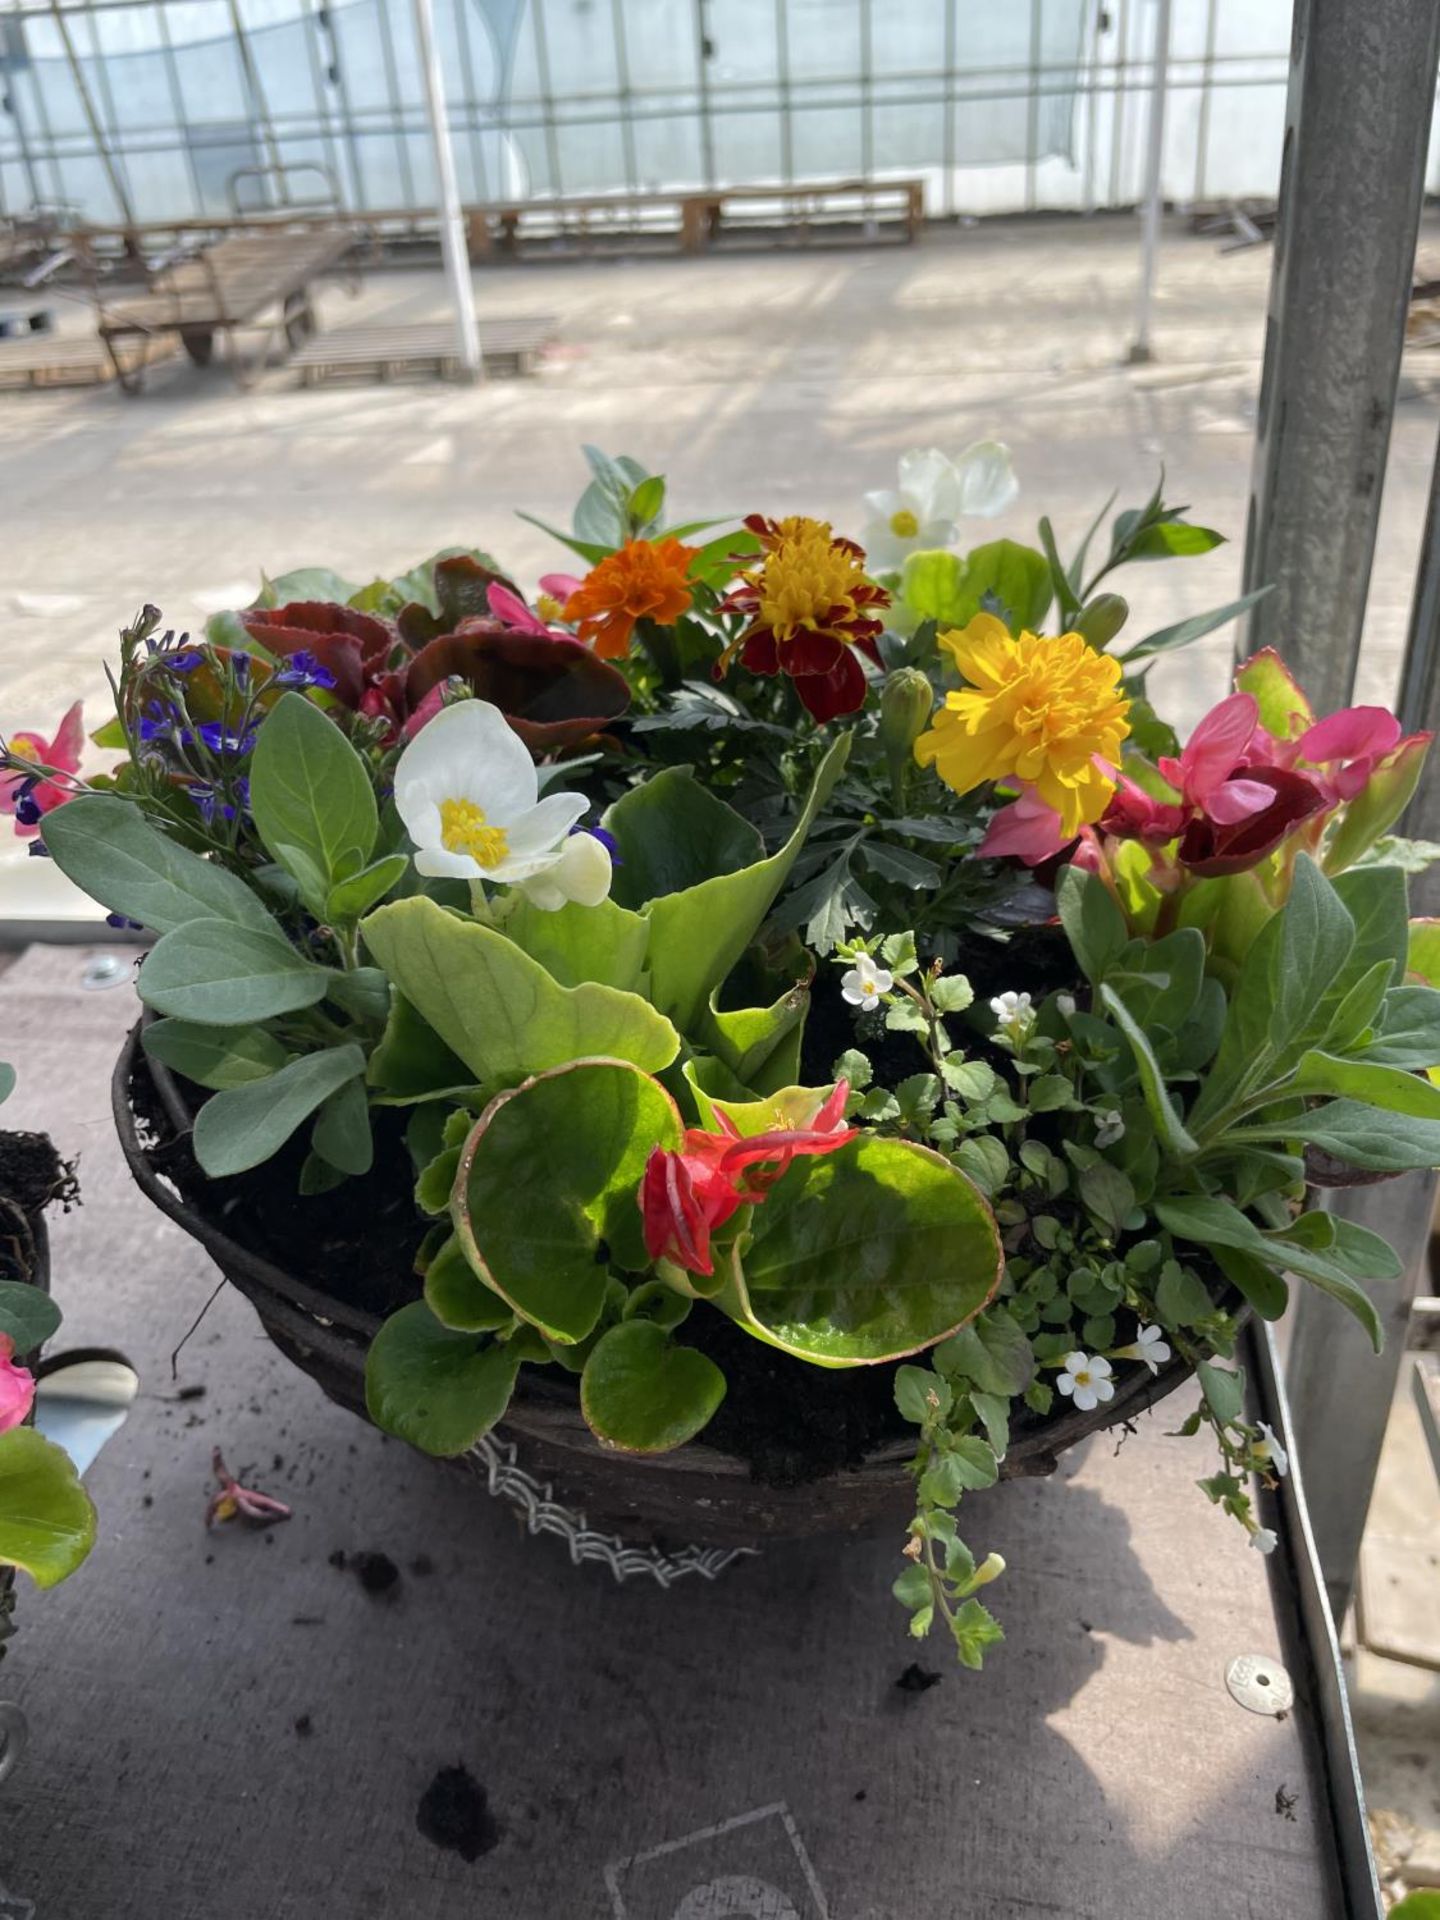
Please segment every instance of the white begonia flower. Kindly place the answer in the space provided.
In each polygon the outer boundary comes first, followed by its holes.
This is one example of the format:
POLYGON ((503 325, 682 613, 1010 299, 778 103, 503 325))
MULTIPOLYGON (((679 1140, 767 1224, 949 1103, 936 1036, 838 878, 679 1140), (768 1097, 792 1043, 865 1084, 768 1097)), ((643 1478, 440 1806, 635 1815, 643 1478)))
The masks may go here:
POLYGON ((1263 1421, 1258 1423, 1262 1438, 1251 1442, 1251 1455, 1265 1468, 1282 1478, 1288 1473, 1289 1462, 1288 1453, 1270 1426, 1263 1421))
POLYGON ((557 911, 570 901, 589 908, 598 905, 608 897, 613 877, 612 856, 603 842, 591 832, 572 831, 554 864, 535 876, 518 882, 519 887, 534 906, 545 911, 557 911))
POLYGON ((1264 1555, 1274 1552, 1278 1544, 1278 1537, 1274 1531, 1267 1528, 1259 1527, 1250 1534, 1250 1546, 1264 1555))
POLYGON ((538 778, 530 753, 493 704, 472 698, 441 709, 403 750, 395 772, 395 803, 415 849, 416 870, 427 876, 521 884, 543 876, 548 883, 536 905, 556 907, 573 898, 595 905, 609 893, 609 856, 601 843, 586 835, 604 861, 604 886, 595 853, 571 851, 570 831, 590 804, 583 795, 557 791, 538 798, 538 778))
POLYGON ((881 998, 893 989, 893 973, 876 965, 871 956, 862 953, 855 956, 855 964, 842 976, 841 989, 845 1002, 871 1012, 878 1007, 881 998))
POLYGON ((1035 1017, 1031 995, 1027 992, 1007 991, 991 999, 989 1005, 1000 1027, 1016 1040, 1024 1040, 1033 1026, 1035 1017))
POLYGON ((936 448, 910 450, 899 458, 898 488, 865 493, 864 500, 870 516, 861 539, 872 569, 899 569, 910 552, 949 547, 957 537, 961 517, 993 517, 1010 504, 1019 492, 1008 448, 993 440, 972 443, 954 462, 936 448))
POLYGON ((1056 1384, 1062 1395, 1072 1397, 1077 1410, 1086 1412, 1094 1410, 1100 1402, 1108 1402, 1115 1393, 1111 1364, 1104 1356, 1090 1356, 1077 1350, 1065 1357, 1065 1370, 1059 1374, 1056 1384))
POLYGON ((1103 1149, 1115 1144, 1125 1135, 1125 1123, 1119 1110, 1101 1110, 1096 1116, 1095 1147, 1103 1149))
POLYGON ((1162 1329, 1157 1325, 1141 1325, 1138 1329, 1135 1343, 1115 1350, 1115 1357, 1136 1360, 1144 1363, 1153 1374, 1158 1374, 1162 1365, 1171 1359, 1172 1349, 1164 1338, 1162 1329))

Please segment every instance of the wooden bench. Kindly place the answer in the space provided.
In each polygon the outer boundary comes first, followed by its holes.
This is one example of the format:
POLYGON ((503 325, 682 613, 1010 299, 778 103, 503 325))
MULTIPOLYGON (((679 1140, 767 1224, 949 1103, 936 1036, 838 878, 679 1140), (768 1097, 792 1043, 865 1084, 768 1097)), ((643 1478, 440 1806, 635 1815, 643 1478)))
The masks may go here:
POLYGON ((811 237, 812 230, 859 224, 868 239, 881 224, 900 226, 905 242, 917 240, 924 220, 923 182, 918 178, 884 182, 856 180, 798 185, 745 185, 686 195, 681 243, 687 253, 705 252, 728 229, 752 239, 759 233, 793 232, 802 244, 811 237))
POLYGON ((868 239, 880 225, 899 228, 906 242, 917 239, 924 219, 923 181, 914 178, 891 181, 846 180, 789 185, 775 184, 547 198, 471 206, 464 211, 471 257, 482 262, 497 253, 517 255, 526 234, 533 239, 564 237, 588 246, 605 239, 632 240, 650 235, 675 236, 686 254, 702 254, 727 230, 751 238, 793 234, 802 244, 816 231, 859 225, 868 239))
MULTIPOLYGON (((448 321, 410 324, 357 324, 310 336, 290 362, 299 373, 302 386, 312 386, 329 377, 358 376, 388 380, 402 375, 431 374, 443 377, 458 372, 459 360, 454 323, 448 321)), ((479 322, 480 347, 486 374, 504 371, 520 376, 532 371, 543 347, 555 336, 556 322, 551 316, 526 316, 479 322)))
POLYGON ((177 342, 163 339, 127 343, 110 351, 96 335, 36 334, 0 342, 0 389, 98 385, 112 380, 123 367, 122 378, 135 379, 153 362, 173 356, 177 342))

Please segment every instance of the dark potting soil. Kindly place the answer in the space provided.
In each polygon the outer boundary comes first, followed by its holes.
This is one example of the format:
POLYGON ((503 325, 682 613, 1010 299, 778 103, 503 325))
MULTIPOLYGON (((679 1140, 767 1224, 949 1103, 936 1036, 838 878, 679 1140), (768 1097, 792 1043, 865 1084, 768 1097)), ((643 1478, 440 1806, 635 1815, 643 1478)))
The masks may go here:
POLYGON ((421 1797, 416 1814, 416 1826, 423 1836, 437 1846, 457 1852, 469 1863, 492 1850, 501 1839, 501 1830, 489 1807, 485 1791, 462 1764, 439 1769, 421 1797))
POLYGON ((79 1200, 73 1168, 64 1163, 47 1135, 29 1132, 0 1132, 0 1197, 12 1201, 25 1213, 37 1213, 51 1202, 58 1201, 67 1208, 79 1200))

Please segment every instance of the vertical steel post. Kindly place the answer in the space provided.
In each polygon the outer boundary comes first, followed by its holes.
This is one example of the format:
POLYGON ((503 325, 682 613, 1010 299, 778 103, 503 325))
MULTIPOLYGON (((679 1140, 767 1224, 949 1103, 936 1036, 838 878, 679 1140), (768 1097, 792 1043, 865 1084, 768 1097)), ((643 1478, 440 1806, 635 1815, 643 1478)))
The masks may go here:
POLYGON ((1279 646, 1319 712, 1343 708, 1351 695, 1370 575, 1412 272, 1440 44, 1440 8, 1426 0, 1296 0, 1279 208, 1252 477, 1243 585, 1274 587, 1248 617, 1239 643, 1246 653, 1266 644, 1279 646))
POLYGON ((1404 1348, 1410 1308, 1425 1269, 1436 1184, 1433 1173, 1415 1172, 1375 1185, 1336 1190, 1324 1196, 1326 1210, 1378 1233, 1394 1247, 1403 1265, 1399 1279, 1363 1282, 1383 1328, 1384 1346, 1380 1355, 1348 1310, 1301 1279, 1293 1280, 1285 1370, 1296 1447, 1304 1467, 1318 1556, 1337 1623, 1343 1619, 1353 1592, 1360 1546, 1404 1348))
MULTIPOLYGON (((1437 447, 1397 709, 1406 732, 1424 729, 1440 733, 1440 451, 1437 447)), ((1440 842, 1440 748, 1436 748, 1403 822, 1403 832, 1414 838, 1440 842)), ((1440 867, 1412 877, 1410 889, 1412 912, 1428 916, 1440 915, 1440 867)))
POLYGON ((1162 185, 1164 130, 1167 93, 1171 22, 1171 0, 1157 0, 1152 61, 1152 78, 1148 119, 1145 194, 1142 213, 1142 255, 1137 299, 1135 333, 1127 355, 1128 364, 1144 364, 1152 360, 1151 318, 1163 203, 1162 185))
POLYGON ((439 225, 443 260, 453 303, 459 361, 466 378, 475 379, 483 372, 467 247, 434 27, 432 0, 414 0, 414 11, 437 176, 439 225))

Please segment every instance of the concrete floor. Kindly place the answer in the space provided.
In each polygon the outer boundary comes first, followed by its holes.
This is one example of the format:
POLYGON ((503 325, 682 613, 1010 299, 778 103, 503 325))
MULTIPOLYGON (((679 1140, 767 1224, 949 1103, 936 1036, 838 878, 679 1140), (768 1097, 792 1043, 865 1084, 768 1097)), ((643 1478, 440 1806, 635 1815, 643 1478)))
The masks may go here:
MULTIPOLYGON (((432 382, 298 391, 294 375, 276 369, 253 394, 238 394, 220 366, 195 371, 183 358, 157 370, 140 400, 109 390, 0 394, 0 595, 5 713, 11 725, 42 721, 76 691, 100 700, 99 659, 123 616, 150 598, 179 626, 250 593, 262 572, 321 562, 358 577, 393 571, 448 542, 480 543, 526 580, 562 554, 512 509, 564 522, 585 479, 580 442, 632 453, 668 476, 679 513, 815 510, 858 533, 863 490, 891 484, 896 456, 919 442, 952 450, 990 433, 1011 443, 1023 493, 995 530, 1029 539, 1046 511, 1068 547, 1114 487, 1122 504, 1145 496, 1163 462, 1172 494, 1238 543, 1202 560, 1136 569, 1124 580, 1137 633, 1219 602, 1237 592, 1270 251, 1230 254, 1176 229, 1165 238, 1156 315, 1156 365, 1125 368, 1137 259, 1131 222, 1001 222, 963 231, 937 229, 913 247, 535 264, 476 273, 482 314, 555 314, 559 341, 538 377, 464 388, 432 382)), ((1382 698, 1394 684, 1433 449, 1440 360, 1413 354, 1399 408, 1377 557, 1364 690, 1382 698)), ((324 321, 433 319, 445 311, 441 275, 417 269, 369 275, 357 300, 336 287, 323 295, 324 321)), ((1220 693, 1232 636, 1223 633, 1154 673, 1156 696, 1183 720, 1220 693)), ((62 315, 66 327, 89 325, 78 308, 62 315)))
MULTIPOLYGON (((1125 368, 1137 263, 1134 224, 1121 220, 1000 222, 965 231, 933 230, 918 247, 534 264, 476 273, 482 315, 555 314, 558 341, 537 377, 466 388, 433 383, 303 390, 281 369, 240 395, 221 367, 162 366, 138 401, 113 391, 0 394, 0 726, 46 725, 78 694, 97 723, 105 714, 102 660, 122 619, 150 599, 179 627, 249 599, 262 573, 321 563, 359 579, 397 571, 444 544, 480 544, 527 583, 565 554, 513 514, 518 506, 563 525, 585 478, 580 442, 631 453, 668 476, 676 515, 812 510, 857 534, 863 490, 891 484, 896 456, 917 443, 958 449, 992 433, 1011 444, 1023 492, 1001 521, 974 530, 1030 539, 1043 512, 1069 549, 1113 487, 1122 506, 1143 498, 1163 462, 1171 495, 1236 542, 1203 560, 1137 569, 1122 580, 1137 635, 1237 593, 1270 250, 1228 254, 1175 228, 1165 238, 1156 313, 1156 364, 1125 368)), ((1389 459, 1360 694, 1385 701, 1395 686, 1435 445, 1440 358, 1408 354, 1389 459)), ((1436 1765, 1440 1683, 1362 1652, 1357 1678, 1373 1800, 1421 1829, 1440 1827, 1436 1765)), ((332 288, 322 298, 323 322, 435 319, 445 310, 440 274, 414 269, 370 274, 358 299, 332 288)), ((1227 630, 1154 671, 1156 704, 1186 724, 1222 693, 1233 635, 1227 630)), ((0 914, 65 909, 50 869, 0 853, 0 914)), ((1429 1492, 1428 1467, 1399 1426, 1384 1485, 1417 1504, 1429 1492)), ((1440 253, 1440 221, 1422 234, 1422 265, 1440 253)), ((61 315, 67 329, 90 324, 78 308, 61 315)))

